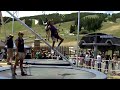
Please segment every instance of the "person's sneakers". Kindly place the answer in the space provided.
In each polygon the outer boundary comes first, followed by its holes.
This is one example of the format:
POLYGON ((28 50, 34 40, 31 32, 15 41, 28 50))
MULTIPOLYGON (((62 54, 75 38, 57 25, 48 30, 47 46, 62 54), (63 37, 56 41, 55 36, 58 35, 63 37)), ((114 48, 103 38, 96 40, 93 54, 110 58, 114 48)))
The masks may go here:
POLYGON ((14 73, 14 75, 17 75, 17 73, 14 73))
POLYGON ((26 76, 27 74, 24 72, 21 73, 22 76, 26 76))

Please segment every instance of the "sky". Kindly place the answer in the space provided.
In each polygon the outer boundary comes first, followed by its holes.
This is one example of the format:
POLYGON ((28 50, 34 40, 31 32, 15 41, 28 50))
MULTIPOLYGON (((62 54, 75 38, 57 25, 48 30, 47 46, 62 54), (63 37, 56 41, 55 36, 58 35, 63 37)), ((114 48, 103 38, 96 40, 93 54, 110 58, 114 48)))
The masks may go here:
MULTIPOLYGON (((15 16, 20 17, 29 16, 40 15, 45 13, 46 14, 58 13, 63 14, 68 14, 76 12, 79 12, 77 11, 17 11, 17 12, 17 15, 15 12, 16 12, 16 11, 10 11, 10 12, 15 14, 15 16)), ((79 11, 82 12, 87 12, 100 13, 110 13, 108 14, 116 13, 120 13, 120 11, 79 11)), ((11 15, 9 15, 6 11, 2 11, 2 15, 4 16, 11 17, 11 15)))

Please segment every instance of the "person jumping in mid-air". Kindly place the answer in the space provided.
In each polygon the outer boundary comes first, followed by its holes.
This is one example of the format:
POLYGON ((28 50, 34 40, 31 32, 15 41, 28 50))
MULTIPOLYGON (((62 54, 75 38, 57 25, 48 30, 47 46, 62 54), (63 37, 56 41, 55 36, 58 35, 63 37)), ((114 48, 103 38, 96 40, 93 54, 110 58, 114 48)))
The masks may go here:
POLYGON ((64 40, 64 39, 60 37, 57 30, 58 30, 54 25, 54 24, 53 20, 49 20, 51 21, 48 21, 48 30, 49 28, 51 32, 51 36, 53 43, 52 44, 52 48, 54 48, 55 43, 56 39, 60 40, 60 41, 57 47, 58 48, 64 40))

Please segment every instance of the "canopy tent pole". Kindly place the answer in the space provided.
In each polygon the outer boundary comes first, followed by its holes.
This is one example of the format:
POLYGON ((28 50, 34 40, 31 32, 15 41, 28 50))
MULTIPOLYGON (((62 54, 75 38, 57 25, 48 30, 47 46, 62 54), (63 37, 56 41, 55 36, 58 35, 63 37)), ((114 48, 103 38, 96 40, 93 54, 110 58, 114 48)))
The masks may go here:
POLYGON ((80 11, 78 11, 78 23, 77 27, 78 25, 77 36, 77 63, 76 63, 78 67, 79 61, 78 63, 79 51, 79 46, 78 48, 79 40, 79 31, 80 27, 79 29, 80 25, 80 11))
MULTIPOLYGON (((4 23, 4 26, 8 21, 8 20, 12 19, 9 17, 4 23)), ((18 12, 14 12, 13 15, 14 15, 18 12)))
POLYGON ((2 27, 1 27, 3 24, 3 22, 2 11, 0 11, 0 16, 1 22, 0 23, 1 23, 0 29, 0 33, 2 33, 2 27))
MULTIPOLYGON (((12 19, 12 34, 14 34, 14 29, 13 31, 14 27, 14 16, 12 19)), ((14 10, 13 13, 14 15, 14 10)))
MULTIPOLYGON (((35 35, 41 40, 50 48, 52 49, 52 46, 43 39, 45 38, 43 38, 31 28, 29 27, 23 22, 18 18, 11 13, 12 12, 6 11, 8 13, 12 16, 24 26, 27 28, 35 35)), ((69 62, 70 65, 74 67, 75 67, 73 63, 72 63, 63 55, 56 49, 54 48, 53 50, 58 54, 64 59, 68 62, 69 62)))
MULTIPOLYGON (((6 30, 4 26, 4 22, 2 14, 2 11, 0 11, 1 23, 3 28, 2 28, 4 32, 5 29, 5 40, 6 38, 6 30)), ((2 31, 1 32, 2 34, 2 31)))

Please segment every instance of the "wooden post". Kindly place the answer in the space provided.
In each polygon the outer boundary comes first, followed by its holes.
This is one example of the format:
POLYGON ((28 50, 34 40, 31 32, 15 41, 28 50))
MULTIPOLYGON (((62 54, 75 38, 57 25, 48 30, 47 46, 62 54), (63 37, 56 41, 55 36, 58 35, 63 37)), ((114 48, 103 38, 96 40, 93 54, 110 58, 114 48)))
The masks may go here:
POLYGON ((40 52, 40 40, 39 39, 35 39, 34 42, 34 56, 39 49, 40 52))

